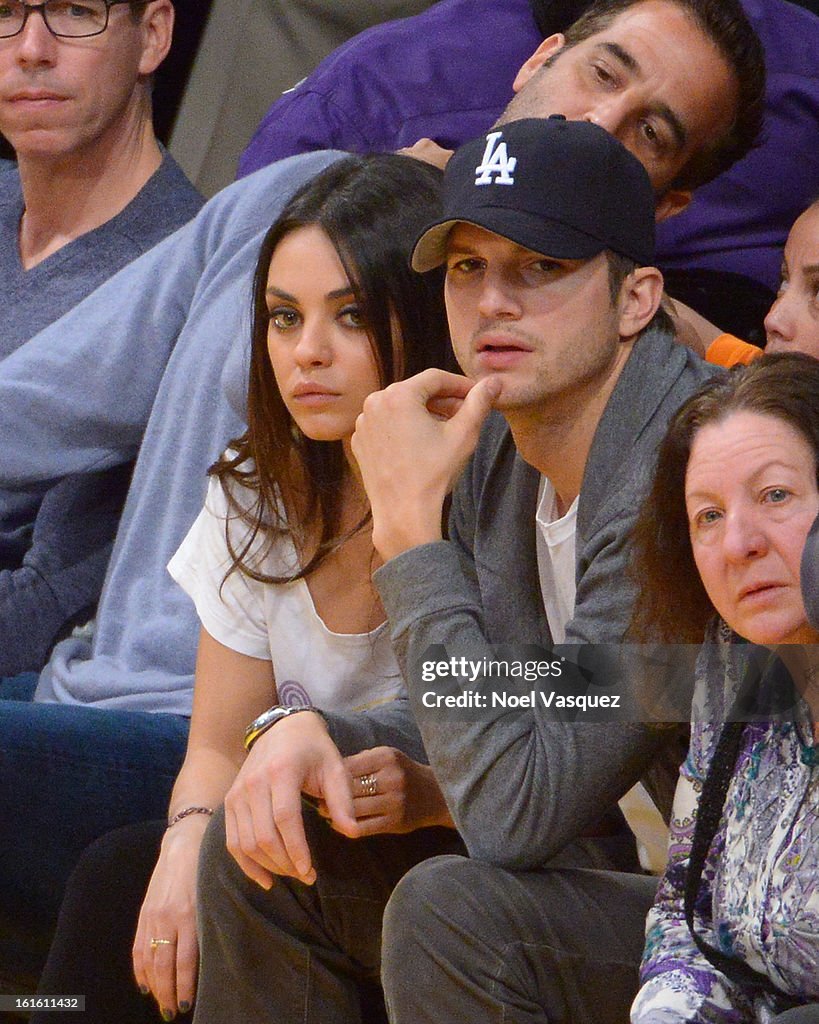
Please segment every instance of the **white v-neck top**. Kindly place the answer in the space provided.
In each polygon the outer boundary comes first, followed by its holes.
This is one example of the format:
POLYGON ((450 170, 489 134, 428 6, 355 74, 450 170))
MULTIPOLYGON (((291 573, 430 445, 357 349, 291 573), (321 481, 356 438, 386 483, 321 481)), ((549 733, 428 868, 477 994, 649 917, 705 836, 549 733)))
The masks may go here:
MULTIPOLYGON (((262 584, 237 570, 224 578, 231 563, 226 540, 226 526, 235 550, 239 550, 249 528, 234 515, 228 519, 227 501, 221 482, 214 477, 210 482, 205 504, 167 569, 193 600, 203 627, 221 644, 243 654, 272 662, 279 700, 283 704, 309 703, 327 710, 359 710, 406 695, 403 679, 392 649, 386 622, 368 634, 341 634, 330 631, 318 614, 304 579, 284 584, 262 584)), ((298 567, 298 556, 289 535, 284 535, 253 565, 266 575, 284 575, 298 567)), ((256 537, 250 557, 265 546, 262 537, 256 537)), ((248 506, 254 497, 247 491, 248 506)))

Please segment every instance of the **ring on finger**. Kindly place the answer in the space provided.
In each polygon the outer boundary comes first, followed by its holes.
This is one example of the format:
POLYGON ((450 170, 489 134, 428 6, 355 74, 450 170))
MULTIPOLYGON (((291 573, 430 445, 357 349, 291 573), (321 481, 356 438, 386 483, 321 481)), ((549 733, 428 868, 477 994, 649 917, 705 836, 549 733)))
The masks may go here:
POLYGON ((364 796, 375 796, 378 792, 378 788, 377 777, 375 773, 369 773, 359 777, 359 781, 364 796))
POLYGON ((164 946, 166 945, 170 946, 174 944, 172 940, 163 938, 159 938, 151 937, 149 943, 151 950, 154 951, 160 946, 164 946))

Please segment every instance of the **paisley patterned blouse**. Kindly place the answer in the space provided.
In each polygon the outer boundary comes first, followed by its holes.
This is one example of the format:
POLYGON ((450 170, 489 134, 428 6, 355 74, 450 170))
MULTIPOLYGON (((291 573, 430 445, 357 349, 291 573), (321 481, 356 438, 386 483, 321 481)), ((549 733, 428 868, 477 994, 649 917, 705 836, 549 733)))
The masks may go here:
MULTIPOLYGON (((798 701, 795 712, 781 720, 747 725, 735 772, 728 791, 720 825, 707 858, 695 913, 696 930, 709 944, 766 974, 779 989, 804 1002, 819 1000, 819 751, 814 749, 807 705, 798 701)), ((765 1024, 777 1011, 773 997, 763 996, 752 1002, 747 991, 731 982, 702 956, 690 936, 683 911, 685 877, 701 788, 727 712, 732 705, 750 648, 739 643, 724 623, 715 626, 698 662, 690 752, 680 772, 672 816, 668 865, 647 923, 647 940, 641 972, 642 987, 630 1013, 632 1024, 765 1024)))

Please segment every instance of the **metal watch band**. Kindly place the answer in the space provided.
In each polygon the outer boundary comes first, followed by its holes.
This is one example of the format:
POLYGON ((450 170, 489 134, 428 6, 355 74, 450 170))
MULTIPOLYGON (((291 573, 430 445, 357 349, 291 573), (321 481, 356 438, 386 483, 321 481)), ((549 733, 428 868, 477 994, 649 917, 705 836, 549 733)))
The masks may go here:
POLYGON ((250 751, 253 745, 262 734, 282 719, 297 713, 307 711, 314 711, 318 710, 309 705, 293 705, 289 706, 275 705, 264 712, 250 723, 246 728, 243 742, 246 751, 250 751))

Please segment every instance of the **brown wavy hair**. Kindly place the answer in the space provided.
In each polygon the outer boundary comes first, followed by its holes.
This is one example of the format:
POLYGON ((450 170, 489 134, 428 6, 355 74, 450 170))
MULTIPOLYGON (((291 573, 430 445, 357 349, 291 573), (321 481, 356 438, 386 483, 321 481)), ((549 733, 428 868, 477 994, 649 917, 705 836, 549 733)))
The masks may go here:
POLYGON ((709 382, 683 405, 672 420, 659 452, 652 488, 643 505, 635 527, 631 572, 638 589, 629 637, 638 641, 658 640, 673 643, 701 643, 707 622, 716 614, 694 562, 685 503, 685 477, 694 437, 705 425, 718 423, 737 411, 744 411, 770 416, 789 424, 805 438, 816 456, 819 483, 819 360, 801 353, 771 354, 709 382))
POLYGON ((269 360, 267 341, 269 317, 266 298, 267 277, 272 254, 284 237, 305 226, 319 226, 330 239, 346 272, 364 320, 382 387, 432 366, 451 366, 451 354, 443 297, 443 272, 440 268, 423 275, 413 272, 408 261, 412 247, 424 226, 439 215, 442 171, 420 161, 393 153, 343 158, 316 176, 291 198, 263 240, 255 271, 246 431, 208 471, 221 480, 228 502, 229 520, 236 517, 249 527, 239 546, 234 546, 226 523, 227 546, 235 568, 264 583, 283 583, 308 576, 337 547, 369 522, 369 513, 349 531, 341 534, 342 485, 347 469, 341 441, 316 441, 305 436, 295 425, 280 394, 269 360), (259 555, 248 557, 260 533, 265 539, 262 554, 283 534, 293 534, 286 517, 298 515, 298 531, 318 530, 318 546, 303 566, 288 576, 263 575, 255 566, 259 555), (249 509, 235 495, 234 482, 254 493, 255 500, 249 509))

